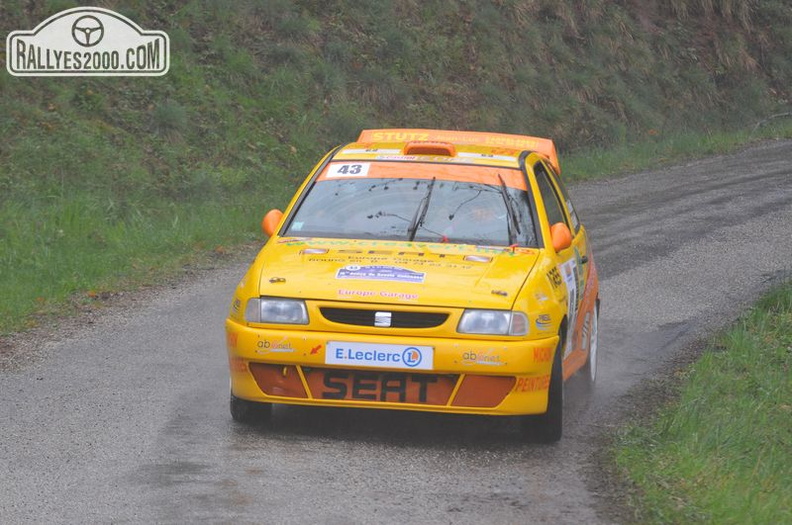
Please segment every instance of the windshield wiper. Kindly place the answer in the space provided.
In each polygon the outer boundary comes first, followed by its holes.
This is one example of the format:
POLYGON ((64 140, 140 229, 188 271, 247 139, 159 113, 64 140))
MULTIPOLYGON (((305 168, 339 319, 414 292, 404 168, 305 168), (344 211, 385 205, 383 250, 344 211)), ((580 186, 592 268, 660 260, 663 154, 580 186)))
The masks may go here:
POLYGON ((408 240, 413 241, 417 233, 419 227, 422 226, 428 210, 429 204, 436 179, 436 177, 433 177, 429 185, 426 193, 419 204, 410 226, 408 229, 408 240))
POLYGON ((503 198, 507 213, 507 228, 509 239, 509 244, 513 245, 517 244, 515 236, 515 229, 517 234, 521 234, 520 226, 516 219, 512 206, 512 199, 508 192, 507 187, 504 180, 500 174, 498 174, 500 185, 501 194, 503 198))

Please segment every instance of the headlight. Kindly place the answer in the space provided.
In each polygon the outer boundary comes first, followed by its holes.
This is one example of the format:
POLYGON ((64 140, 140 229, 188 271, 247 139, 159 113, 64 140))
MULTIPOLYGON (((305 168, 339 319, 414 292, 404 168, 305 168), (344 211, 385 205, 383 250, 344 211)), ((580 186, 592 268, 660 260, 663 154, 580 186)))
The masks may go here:
POLYGON ((246 306, 245 315, 246 322, 259 323, 296 324, 308 324, 308 316, 306 306, 303 300, 261 297, 249 299, 246 306))
POLYGON ((496 335, 513 335, 518 336, 528 334, 528 318, 524 313, 498 310, 466 310, 463 314, 457 329, 458 333, 496 335))

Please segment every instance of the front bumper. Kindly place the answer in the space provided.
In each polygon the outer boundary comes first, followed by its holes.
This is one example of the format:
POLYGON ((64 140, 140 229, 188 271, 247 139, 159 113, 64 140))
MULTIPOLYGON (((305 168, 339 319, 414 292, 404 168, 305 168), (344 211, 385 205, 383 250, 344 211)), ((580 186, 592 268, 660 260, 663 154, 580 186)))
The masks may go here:
POLYGON ((226 322, 227 344, 232 392, 236 397, 257 402, 325 406, 392 409, 471 414, 506 415, 540 414, 546 412, 551 368, 558 341, 558 336, 528 341, 392 336, 300 330, 279 330, 251 327, 228 318, 226 322), (407 347, 427 347, 432 349, 432 369, 411 369, 388 361, 382 366, 354 366, 347 364, 331 364, 327 354, 328 343, 338 341, 362 347, 366 345, 401 345, 407 347))

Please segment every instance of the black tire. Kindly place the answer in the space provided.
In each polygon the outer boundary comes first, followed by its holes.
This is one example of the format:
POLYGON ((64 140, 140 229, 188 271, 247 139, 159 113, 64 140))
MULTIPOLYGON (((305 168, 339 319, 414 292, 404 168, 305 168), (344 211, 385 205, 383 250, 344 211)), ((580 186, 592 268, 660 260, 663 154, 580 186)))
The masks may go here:
POLYGON ((270 422, 272 411, 272 405, 268 403, 258 403, 238 398, 231 393, 229 406, 232 418, 238 422, 246 424, 264 424, 270 422))
POLYGON ((548 404, 547 411, 543 414, 525 416, 522 422, 524 434, 534 441, 541 443, 555 443, 561 439, 563 427, 563 414, 564 386, 562 365, 564 346, 562 337, 555 352, 551 373, 548 397, 548 404))
POLYGON ((596 382, 598 367, 598 357, 599 353, 598 342, 598 327, 599 305, 599 301, 597 301, 591 325, 589 329, 589 343, 588 341, 589 355, 586 364, 582 367, 581 372, 584 378, 587 387, 593 389, 596 382))

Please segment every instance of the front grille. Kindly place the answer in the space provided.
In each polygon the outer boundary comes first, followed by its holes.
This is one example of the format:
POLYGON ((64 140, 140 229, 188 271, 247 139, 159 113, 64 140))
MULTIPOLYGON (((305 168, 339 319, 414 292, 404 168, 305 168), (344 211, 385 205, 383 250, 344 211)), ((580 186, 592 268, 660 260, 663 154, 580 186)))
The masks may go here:
MULTIPOLYGON (((448 314, 444 313, 420 312, 388 311, 391 315, 390 328, 430 328, 442 325, 448 319, 448 314)), ((340 308, 325 307, 321 307, 320 311, 327 320, 337 323, 360 326, 375 326, 375 313, 388 310, 375 310, 340 308)))

